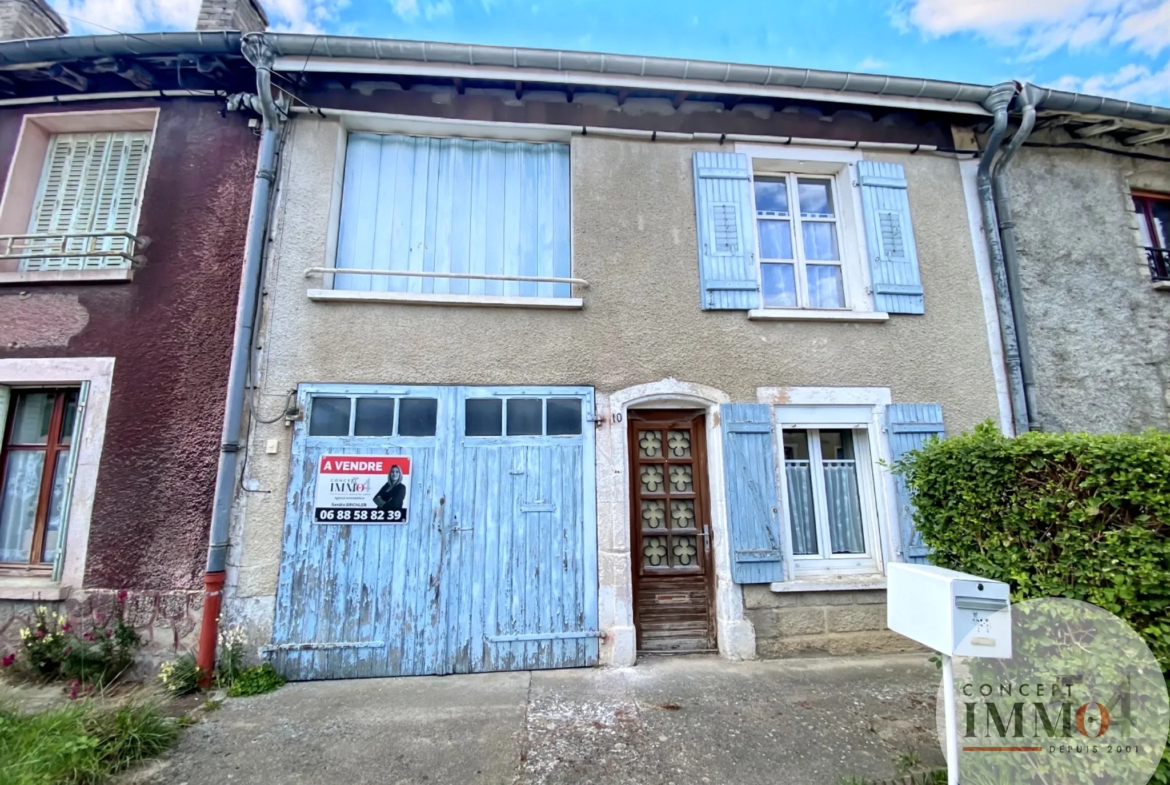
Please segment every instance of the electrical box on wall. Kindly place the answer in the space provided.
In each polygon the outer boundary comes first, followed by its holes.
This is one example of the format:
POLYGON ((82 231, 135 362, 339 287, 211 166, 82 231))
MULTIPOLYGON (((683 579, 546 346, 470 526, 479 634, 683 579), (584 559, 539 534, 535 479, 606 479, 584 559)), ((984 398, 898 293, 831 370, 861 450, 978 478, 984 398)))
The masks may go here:
POLYGON ((887 596, 887 625, 889 629, 948 656, 992 658, 1008 658, 1012 657, 1011 636, 1010 595, 1008 584, 930 565, 894 563, 888 565, 887 596))

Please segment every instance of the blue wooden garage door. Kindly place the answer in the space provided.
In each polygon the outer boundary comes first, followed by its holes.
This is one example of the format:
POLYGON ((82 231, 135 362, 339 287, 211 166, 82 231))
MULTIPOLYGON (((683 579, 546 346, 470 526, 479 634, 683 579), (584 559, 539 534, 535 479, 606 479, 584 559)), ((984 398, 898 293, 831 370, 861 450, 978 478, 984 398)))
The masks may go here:
POLYGON ((290 679, 344 678, 586 666, 597 663, 597 571, 594 472, 593 396, 590 388, 480 388, 311 385, 298 392, 306 417, 296 425, 272 646, 267 651, 277 669, 290 679), (387 511, 344 507, 378 495, 387 511), (396 465, 402 480, 394 484, 381 475, 396 465))

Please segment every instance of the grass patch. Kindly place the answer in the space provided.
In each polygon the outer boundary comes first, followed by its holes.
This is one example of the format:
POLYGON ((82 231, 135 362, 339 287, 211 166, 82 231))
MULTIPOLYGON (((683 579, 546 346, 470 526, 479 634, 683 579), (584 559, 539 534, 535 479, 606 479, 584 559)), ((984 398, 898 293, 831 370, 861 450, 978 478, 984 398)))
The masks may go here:
POLYGON ((227 691, 228 697, 243 697, 259 695, 274 691, 284 684, 285 680, 268 662, 261 665, 245 668, 236 674, 227 691))
POLYGON ((85 785, 98 782, 139 760, 159 755, 171 745, 179 733, 179 723, 166 716, 156 699, 126 698, 118 702, 86 700, 36 713, 24 713, 9 705, 0 705, 0 785, 85 785))

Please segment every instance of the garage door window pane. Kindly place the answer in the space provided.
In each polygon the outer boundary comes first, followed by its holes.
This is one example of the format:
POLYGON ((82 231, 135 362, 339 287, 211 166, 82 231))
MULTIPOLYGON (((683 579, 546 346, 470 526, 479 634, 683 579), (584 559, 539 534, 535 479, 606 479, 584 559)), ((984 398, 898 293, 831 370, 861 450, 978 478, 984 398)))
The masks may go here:
POLYGON ((399 415, 399 436, 428 437, 434 436, 436 432, 437 414, 437 399, 425 398, 404 398, 400 400, 399 415))
POLYGON ((582 426, 581 403, 580 399, 547 399, 547 435, 580 435, 582 426))
POLYGON ((391 436, 394 432, 395 406, 396 399, 380 398, 362 398, 357 400, 354 436, 391 436))
POLYGON ((541 435, 543 431, 542 414, 542 407, 543 401, 539 399, 509 399, 507 403, 507 436, 541 435))
POLYGON ((312 404, 309 432, 309 436, 349 436, 351 398, 315 397, 312 404))
POLYGON ((503 402, 499 399, 467 399, 465 403, 465 436, 502 436, 503 408, 503 402))

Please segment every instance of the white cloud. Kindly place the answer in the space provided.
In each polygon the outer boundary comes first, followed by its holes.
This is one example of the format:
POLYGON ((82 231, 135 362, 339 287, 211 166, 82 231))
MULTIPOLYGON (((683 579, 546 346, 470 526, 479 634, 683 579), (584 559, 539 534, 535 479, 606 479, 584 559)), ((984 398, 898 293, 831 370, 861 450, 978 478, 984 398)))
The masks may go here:
MULTIPOLYGON (((65 17, 71 31, 77 33, 139 32, 176 29, 193 30, 202 0, 53 0, 53 7, 65 17)), ((273 30, 309 33, 322 33, 326 24, 336 19, 338 12, 348 4, 348 0, 262 0, 273 30)))
POLYGON ((423 1, 420 6, 419 0, 391 0, 391 8, 398 17, 407 22, 414 22, 421 14, 428 22, 438 18, 451 16, 453 12, 453 7, 450 0, 436 0, 432 2, 423 1))
POLYGON ((436 18, 451 16, 453 11, 452 5, 449 0, 440 0, 439 2, 431 3, 426 5, 424 12, 426 19, 430 21, 436 18))
POLYGON ((1020 46, 1026 51, 1025 59, 1039 59, 1065 46, 1074 50, 1101 43, 1126 45, 1150 55, 1156 55, 1170 45, 1170 0, 898 0, 891 14, 894 24, 904 30, 914 26, 932 37, 962 32, 975 33, 996 43, 1020 46))
POLYGON ((201 0, 55 0, 53 8, 63 15, 72 32, 80 33, 137 32, 180 28, 193 30, 201 0))
POLYGON ((1104 95, 1124 100, 1165 105, 1170 104, 1170 61, 1161 70, 1154 72, 1147 65, 1128 64, 1112 73, 1095 75, 1085 78, 1069 75, 1064 76, 1052 82, 1048 86, 1058 89, 1095 95, 1104 95))
POLYGON ((411 21, 419 16, 418 0, 392 0, 391 5, 395 14, 406 21, 411 21))
POLYGON ((854 66, 854 70, 859 71, 871 71, 881 69, 887 66, 886 62, 871 56, 868 56, 854 66))

